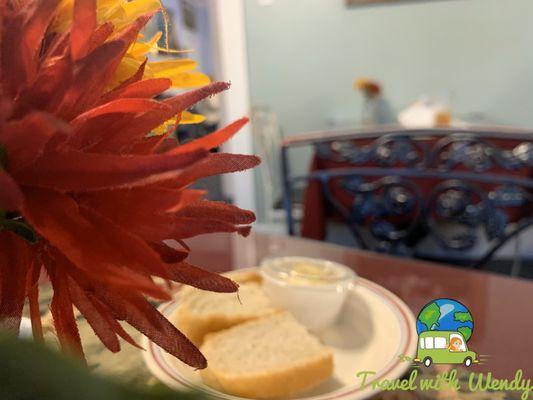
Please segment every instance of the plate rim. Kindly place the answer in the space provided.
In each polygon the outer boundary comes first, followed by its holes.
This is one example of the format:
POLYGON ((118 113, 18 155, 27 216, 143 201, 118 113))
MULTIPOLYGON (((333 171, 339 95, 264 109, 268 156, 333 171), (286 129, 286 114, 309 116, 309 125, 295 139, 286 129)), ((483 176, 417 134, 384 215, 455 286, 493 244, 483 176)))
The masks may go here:
MULTIPOLYGON (((143 353, 144 362, 153 375, 169 387, 200 391, 214 398, 225 400, 249 400, 246 398, 230 395, 205 386, 199 386, 191 382, 176 372, 174 367, 166 361, 163 355, 164 350, 151 341, 143 335, 141 342, 142 347, 146 349, 143 353)), ((400 355, 414 356, 417 344, 416 320, 410 308, 396 295, 384 287, 358 275, 354 286, 362 286, 376 294, 381 301, 386 303, 388 307, 394 306, 399 313, 394 312, 398 320, 400 328, 403 334, 398 346, 400 355)), ((328 393, 315 396, 298 398, 297 400, 335 400, 339 399, 362 400, 382 391, 378 388, 372 389, 371 383, 382 379, 396 379, 400 377, 412 366, 396 356, 396 360, 392 358, 382 371, 367 382, 365 388, 358 386, 345 386, 344 392, 340 392, 342 388, 328 393)), ((179 289, 173 295, 173 299, 158 306, 158 310, 166 317, 176 306, 177 296, 179 289)), ((231 274, 249 271, 257 271, 259 267, 251 267, 228 271, 224 273, 231 277, 231 274)))

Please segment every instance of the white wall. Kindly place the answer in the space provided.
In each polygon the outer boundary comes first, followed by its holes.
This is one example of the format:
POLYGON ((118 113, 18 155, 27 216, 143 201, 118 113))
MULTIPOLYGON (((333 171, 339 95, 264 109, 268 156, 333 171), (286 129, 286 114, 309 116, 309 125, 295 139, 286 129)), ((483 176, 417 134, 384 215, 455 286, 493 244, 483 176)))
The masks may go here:
MULTIPOLYGON (((356 124, 360 114, 361 100, 352 89, 352 83, 357 76, 375 77, 384 83, 387 96, 397 111, 424 93, 438 93, 444 90, 452 91, 454 111, 460 115, 478 112, 485 113, 490 121, 528 127, 533 127, 533 0, 456 0, 409 2, 401 4, 346 8, 343 0, 270 0, 271 5, 262 7, 260 0, 245 0, 251 96, 252 105, 266 105, 275 110, 286 135, 327 128, 329 120, 335 120, 342 124, 356 124)), ((294 159, 293 168, 303 172, 307 167, 307 154, 294 159)))

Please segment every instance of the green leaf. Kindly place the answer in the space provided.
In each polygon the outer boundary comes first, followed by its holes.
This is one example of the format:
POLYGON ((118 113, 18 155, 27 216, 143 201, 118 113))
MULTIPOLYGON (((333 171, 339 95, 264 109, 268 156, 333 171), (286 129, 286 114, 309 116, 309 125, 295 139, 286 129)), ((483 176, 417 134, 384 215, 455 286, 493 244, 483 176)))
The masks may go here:
POLYGON ((36 232, 34 231, 32 227, 23 222, 12 220, 4 220, 0 222, 0 226, 4 229, 2 230, 7 230, 12 232, 23 238, 27 241, 32 244, 36 243, 38 239, 36 232))
POLYGON ((0 358, 1 362, 0 385, 0 399, 11 399, 24 400, 28 399, 51 400, 194 400, 205 398, 197 393, 178 392, 173 391, 162 386, 143 390, 91 374, 89 370, 76 361, 34 342, 19 340, 14 337, 0 335, 0 358))

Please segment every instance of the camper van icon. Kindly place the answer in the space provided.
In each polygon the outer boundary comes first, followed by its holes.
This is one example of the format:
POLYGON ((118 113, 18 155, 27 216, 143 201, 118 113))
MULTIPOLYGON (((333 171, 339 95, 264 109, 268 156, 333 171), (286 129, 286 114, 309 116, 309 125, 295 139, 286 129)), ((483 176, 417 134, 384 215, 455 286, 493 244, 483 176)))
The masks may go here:
POLYGON ((467 367, 479 362, 477 354, 468 348, 467 343, 473 332, 473 319, 468 309, 458 301, 450 299, 436 299, 424 306, 417 317, 417 331, 419 336, 417 354, 414 361, 428 367, 434 364, 462 364, 467 367))
POLYGON ((420 333, 417 354, 415 362, 422 362, 427 368, 433 364, 462 364, 469 368, 474 363, 478 363, 477 355, 474 351, 470 351, 466 345, 466 341, 460 332, 449 331, 429 331, 420 333))

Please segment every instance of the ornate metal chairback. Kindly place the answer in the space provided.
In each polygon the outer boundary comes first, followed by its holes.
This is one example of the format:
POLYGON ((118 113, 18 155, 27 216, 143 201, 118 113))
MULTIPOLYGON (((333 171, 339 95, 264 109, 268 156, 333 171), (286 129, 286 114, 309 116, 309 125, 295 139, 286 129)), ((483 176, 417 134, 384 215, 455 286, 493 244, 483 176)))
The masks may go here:
POLYGON ((354 133, 319 133, 286 139, 282 147, 283 177, 288 229, 290 234, 294 234, 291 192, 297 182, 319 183, 326 202, 347 225, 361 247, 380 251, 421 256, 420 243, 430 237, 450 254, 461 254, 475 247, 482 235, 489 248, 474 264, 481 266, 512 237, 518 235, 533 223, 533 133, 511 129, 434 129, 422 130, 384 129, 377 131, 362 131, 354 133), (304 176, 290 176, 288 159, 290 147, 310 145, 315 148, 315 164, 321 166, 304 176))

